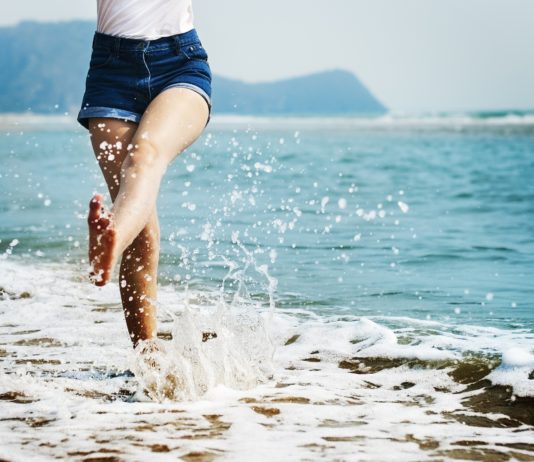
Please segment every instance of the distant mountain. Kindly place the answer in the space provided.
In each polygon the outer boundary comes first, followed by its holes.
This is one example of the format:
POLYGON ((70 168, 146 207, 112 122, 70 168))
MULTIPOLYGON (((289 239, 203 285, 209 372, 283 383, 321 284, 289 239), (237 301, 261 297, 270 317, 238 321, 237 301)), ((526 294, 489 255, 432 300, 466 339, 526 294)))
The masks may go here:
POLYGON ((219 112, 230 113, 253 114, 326 114, 384 113, 386 109, 366 88, 355 75, 347 71, 333 70, 274 82, 249 84, 239 81, 216 76, 213 83, 214 92, 218 97, 213 101, 219 112))
MULTIPOLYGON (((77 111, 82 97, 90 53, 94 24, 86 21, 50 23, 23 22, 16 26, 0 28, 0 112, 61 113, 67 111, 77 111)), ((214 113, 277 115, 340 114, 383 113, 386 109, 351 72, 335 70, 275 82, 251 84, 214 75, 213 86, 214 113)))
POLYGON ((56 113, 71 110, 80 105, 91 47, 91 38, 94 28, 93 23, 77 21, 60 23, 44 23, 24 22, 14 27, 0 28, 0 101, 0 112, 22 112, 30 110, 39 113, 56 113))

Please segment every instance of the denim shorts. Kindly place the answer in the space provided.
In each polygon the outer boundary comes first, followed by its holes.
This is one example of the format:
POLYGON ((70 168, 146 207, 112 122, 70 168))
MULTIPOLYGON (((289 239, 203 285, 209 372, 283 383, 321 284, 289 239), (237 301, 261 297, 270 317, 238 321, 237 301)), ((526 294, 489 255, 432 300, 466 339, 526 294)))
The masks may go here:
POLYGON ((207 54, 201 43, 196 31, 194 29, 184 33, 151 41, 118 37, 95 32, 91 57, 82 104, 77 120, 84 127, 89 128, 89 118, 115 118, 138 123, 150 102, 164 90, 174 87, 188 88, 200 94, 206 100, 211 114, 211 81, 212 77, 207 54))

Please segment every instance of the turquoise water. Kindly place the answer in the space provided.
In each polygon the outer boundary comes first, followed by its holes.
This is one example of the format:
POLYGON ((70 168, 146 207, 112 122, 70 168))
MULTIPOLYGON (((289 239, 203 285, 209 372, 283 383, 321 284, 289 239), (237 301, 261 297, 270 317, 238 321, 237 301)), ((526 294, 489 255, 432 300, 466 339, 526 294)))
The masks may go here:
POLYGON ((338 460, 343 461, 534 460, 534 117, 528 116, 352 119, 214 119, 203 137, 167 170, 158 206, 163 236, 158 311, 160 356, 148 361, 132 352, 122 313, 116 279, 103 288, 92 287, 87 278, 86 212, 92 192, 105 190, 85 132, 69 120, 0 120, 0 436, 0 460, 79 460, 184 460, 338 460), (204 342, 204 332, 218 334, 204 342))
MULTIPOLYGON (((162 233, 161 283, 195 287, 218 287, 227 269, 221 259, 244 261, 245 255, 232 240, 232 234, 254 257, 256 264, 267 264, 269 273, 277 279, 276 304, 280 307, 306 307, 325 315, 345 314, 405 317, 508 328, 534 328, 534 127, 529 124, 457 126, 445 122, 434 125, 319 123, 300 127, 297 121, 267 123, 212 124, 201 140, 173 163, 164 179, 159 204, 162 233), (399 202, 407 205, 404 213, 399 202)), ((0 209, 0 250, 12 249, 14 259, 26 253, 34 260, 76 262, 85 257, 86 242, 85 210, 93 190, 105 191, 85 133, 74 128, 29 129, 11 126, 0 132, 0 150, 2 157, 0 209), (9 247, 15 238, 19 245, 9 247)), ((267 290, 261 278, 250 275, 249 286, 251 297, 264 298, 267 290)))

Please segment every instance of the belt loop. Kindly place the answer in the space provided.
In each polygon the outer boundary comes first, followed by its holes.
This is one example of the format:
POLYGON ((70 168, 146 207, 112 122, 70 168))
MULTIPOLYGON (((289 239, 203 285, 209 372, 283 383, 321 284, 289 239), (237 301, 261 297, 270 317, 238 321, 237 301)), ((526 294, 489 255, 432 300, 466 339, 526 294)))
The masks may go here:
POLYGON ((120 37, 116 37, 114 40, 113 47, 113 53, 115 57, 119 57, 120 47, 121 39, 120 37))
POLYGON ((178 36, 179 35, 175 35, 174 37, 173 35, 174 46, 174 50, 176 55, 178 55, 180 52, 181 47, 180 44, 180 40, 178 36))

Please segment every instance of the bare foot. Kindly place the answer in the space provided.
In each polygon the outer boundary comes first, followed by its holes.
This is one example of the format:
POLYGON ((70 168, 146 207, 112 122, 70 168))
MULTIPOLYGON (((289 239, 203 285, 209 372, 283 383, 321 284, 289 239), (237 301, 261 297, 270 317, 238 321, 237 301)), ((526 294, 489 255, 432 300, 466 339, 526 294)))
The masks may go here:
POLYGON ((179 387, 183 388, 183 382, 177 376, 172 367, 172 363, 165 347, 164 343, 156 339, 140 341, 134 351, 137 355, 133 368, 134 374, 142 385, 144 389, 144 393, 153 400, 160 402, 166 399, 175 399, 179 387))
POLYGON ((89 259, 91 266, 90 279, 96 286, 104 286, 110 279, 115 259, 116 235, 112 220, 112 215, 103 208, 103 197, 99 194, 95 194, 89 204, 88 224, 89 228, 89 259))

